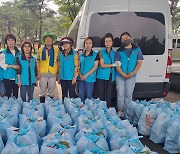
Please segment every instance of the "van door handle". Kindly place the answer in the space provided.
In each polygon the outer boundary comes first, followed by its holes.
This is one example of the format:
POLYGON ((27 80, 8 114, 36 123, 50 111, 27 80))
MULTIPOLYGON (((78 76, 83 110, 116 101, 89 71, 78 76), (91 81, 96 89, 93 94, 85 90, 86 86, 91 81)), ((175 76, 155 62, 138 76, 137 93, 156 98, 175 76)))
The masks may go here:
POLYGON ((156 62, 159 62, 158 58, 157 60, 156 58, 156 62))

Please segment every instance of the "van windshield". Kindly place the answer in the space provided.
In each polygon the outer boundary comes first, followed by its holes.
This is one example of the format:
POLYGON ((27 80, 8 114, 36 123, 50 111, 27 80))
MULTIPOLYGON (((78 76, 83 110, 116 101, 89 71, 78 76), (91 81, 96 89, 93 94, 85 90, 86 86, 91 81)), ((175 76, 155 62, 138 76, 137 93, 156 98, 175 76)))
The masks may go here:
POLYGON ((104 46, 103 39, 104 35, 109 32, 113 34, 114 38, 113 43, 114 41, 114 47, 119 47, 120 43, 119 37, 121 33, 126 32, 126 31, 130 33, 133 39, 134 43, 139 45, 144 55, 160 55, 164 53, 165 49, 165 19, 163 13, 145 12, 108 12, 102 13, 104 12, 100 13, 95 13, 91 15, 90 22, 88 36, 92 37, 94 42, 94 47, 102 47, 104 46))

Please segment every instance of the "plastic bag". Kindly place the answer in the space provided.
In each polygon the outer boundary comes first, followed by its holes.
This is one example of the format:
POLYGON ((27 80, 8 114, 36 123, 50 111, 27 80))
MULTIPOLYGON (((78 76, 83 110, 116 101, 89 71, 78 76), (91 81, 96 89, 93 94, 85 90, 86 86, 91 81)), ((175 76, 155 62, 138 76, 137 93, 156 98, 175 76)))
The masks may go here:
POLYGON ((3 148, 4 148, 4 144, 0 136, 0 154, 3 148))
POLYGON ((133 123, 133 126, 137 126, 138 124, 139 119, 145 106, 142 104, 138 104, 138 105, 135 109, 135 114, 134 119, 132 123, 133 123))
POLYGON ((127 106, 125 113, 125 117, 130 121, 131 124, 133 120, 135 115, 135 108, 140 104, 135 103, 137 102, 131 101, 127 106))
POLYGON ((73 154, 77 154, 77 147, 73 145, 73 143, 67 140, 64 140, 60 138, 55 139, 53 136, 53 138, 45 139, 42 146, 41 145, 41 149, 40 153, 43 154, 69 154, 69 153, 73 154))
POLYGON ((35 115, 37 117, 43 117, 43 119, 45 115, 44 114, 44 108, 42 104, 38 105, 24 103, 23 112, 24 115, 35 115))
POLYGON ((157 117, 157 114, 156 109, 158 108, 150 108, 150 109, 147 107, 144 108, 139 120, 138 125, 138 132, 143 135, 148 136, 150 135, 151 130, 152 126, 154 123, 157 117))
POLYGON ((12 144, 7 144, 2 151, 1 154, 21 154, 19 153, 28 154, 39 154, 39 149, 38 145, 32 144, 34 145, 28 146, 27 146, 24 144, 18 147, 15 143, 10 143, 12 144))
POLYGON ((43 144, 40 151, 40 154, 78 154, 77 149, 77 147, 76 146, 72 146, 68 148, 63 149, 59 148, 59 149, 47 146, 48 145, 43 144))
POLYGON ((121 149, 114 150, 108 153, 111 154, 135 154, 126 143, 125 145, 120 148, 121 149))
POLYGON ((41 143, 41 140, 39 136, 35 133, 31 127, 30 125, 29 127, 23 128, 18 128, 12 127, 8 128, 7 133, 8 139, 6 144, 15 143, 18 145, 27 144, 25 145, 29 146, 33 144, 39 144, 40 147, 41 143))
POLYGON ((157 118, 153 126, 152 127, 151 131, 150 138, 154 143, 164 143, 167 131, 168 126, 170 121, 170 115, 168 115, 165 113, 161 113, 157 118))
POLYGON ((30 125, 35 129, 37 134, 41 137, 44 137, 46 132, 46 121, 42 119, 44 118, 41 117, 37 118, 33 116, 28 116, 20 114, 19 117, 19 126, 22 127, 20 126, 24 127, 25 126, 30 125))
POLYGON ((52 127, 54 123, 59 123, 59 124, 63 123, 68 125, 72 125, 72 120, 70 116, 69 115, 69 114, 60 115, 62 114, 57 115, 54 115, 50 113, 47 118, 47 125, 48 129, 52 129, 50 128, 52 127))
POLYGON ((179 153, 180 151, 179 152, 178 139, 180 131, 180 116, 176 116, 178 117, 173 117, 171 120, 167 129, 167 132, 165 140, 164 149, 168 151, 170 153, 179 153))
POLYGON ((49 134, 54 133, 61 131, 66 131, 72 135, 73 137, 75 135, 76 131, 76 126, 72 126, 61 123, 60 124, 58 123, 54 123, 51 129, 50 128, 49 134))
POLYGON ((85 150, 89 150, 93 148, 98 147, 105 151, 109 151, 108 143, 107 142, 103 135, 104 134, 94 134, 94 132, 90 132, 92 133, 89 133, 84 136, 83 136, 78 140, 77 145, 78 151, 79 153, 83 153, 85 150))

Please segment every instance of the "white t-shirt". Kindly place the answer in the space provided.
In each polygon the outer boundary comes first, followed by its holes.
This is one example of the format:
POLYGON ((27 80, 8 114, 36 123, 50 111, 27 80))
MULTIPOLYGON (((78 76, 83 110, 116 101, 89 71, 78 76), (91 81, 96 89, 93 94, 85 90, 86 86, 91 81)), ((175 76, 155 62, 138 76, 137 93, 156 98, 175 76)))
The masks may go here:
POLYGON ((15 58, 15 50, 11 50, 11 52, 15 58))

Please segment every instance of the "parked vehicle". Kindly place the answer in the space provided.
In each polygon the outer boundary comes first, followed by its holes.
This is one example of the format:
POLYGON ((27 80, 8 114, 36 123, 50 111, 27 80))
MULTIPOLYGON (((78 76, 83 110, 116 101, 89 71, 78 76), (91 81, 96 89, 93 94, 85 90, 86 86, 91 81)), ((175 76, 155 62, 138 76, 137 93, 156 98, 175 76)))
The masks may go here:
POLYGON ((175 34, 174 34, 172 42, 173 43, 172 46, 172 61, 171 72, 170 79, 171 87, 175 88, 180 90, 180 32, 179 34, 177 33, 175 34))
POLYGON ((172 46, 172 60, 175 61, 180 61, 180 33, 177 33, 173 35, 172 46))
POLYGON ((169 5, 168 0, 101 0, 86 0, 85 2, 71 26, 69 30, 69 35, 74 38, 75 42, 75 48, 80 51, 83 49, 83 43, 84 39, 88 36, 92 37, 94 41, 94 50, 99 51, 103 47, 103 43, 102 39, 104 35, 108 32, 112 33, 114 37, 114 48, 116 49, 119 45, 119 37, 122 32, 128 32, 132 35, 133 41, 139 45, 143 53, 144 57, 143 63, 137 75, 137 79, 133 97, 136 98, 146 98, 165 97, 168 92, 170 84, 169 82, 171 59, 170 55, 172 51, 172 26, 169 5))

